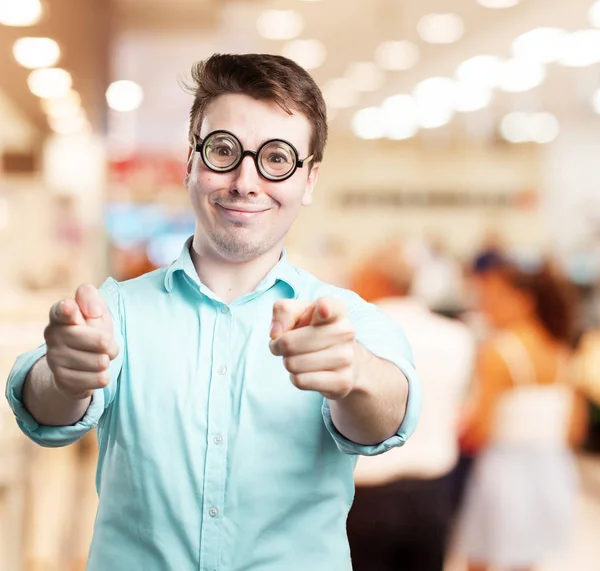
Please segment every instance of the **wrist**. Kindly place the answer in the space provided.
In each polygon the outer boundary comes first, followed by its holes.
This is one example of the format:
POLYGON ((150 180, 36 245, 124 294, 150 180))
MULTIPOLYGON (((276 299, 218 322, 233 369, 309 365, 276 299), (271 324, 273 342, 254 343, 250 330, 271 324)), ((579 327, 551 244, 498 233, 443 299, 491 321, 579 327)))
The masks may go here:
POLYGON ((354 345, 354 354, 353 377, 353 387, 348 396, 352 395, 359 396, 366 396, 372 392, 372 387, 367 378, 365 372, 369 370, 369 364, 372 360, 373 356, 362 344, 355 340, 354 345))

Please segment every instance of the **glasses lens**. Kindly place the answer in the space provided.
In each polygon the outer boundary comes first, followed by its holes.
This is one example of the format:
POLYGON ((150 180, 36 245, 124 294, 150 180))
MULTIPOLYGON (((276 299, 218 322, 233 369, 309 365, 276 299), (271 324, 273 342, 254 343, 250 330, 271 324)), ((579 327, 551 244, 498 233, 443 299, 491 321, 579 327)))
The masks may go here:
POLYGON ((206 140, 203 149, 204 157, 208 165, 215 170, 226 170, 234 165, 238 161, 241 154, 241 148, 239 142, 230 135, 223 133, 215 133, 206 140))
POLYGON ((297 157, 293 148, 287 143, 283 141, 272 141, 263 147, 260 153, 259 160, 260 168, 263 174, 268 178, 275 180, 285 177, 295 168, 297 157))

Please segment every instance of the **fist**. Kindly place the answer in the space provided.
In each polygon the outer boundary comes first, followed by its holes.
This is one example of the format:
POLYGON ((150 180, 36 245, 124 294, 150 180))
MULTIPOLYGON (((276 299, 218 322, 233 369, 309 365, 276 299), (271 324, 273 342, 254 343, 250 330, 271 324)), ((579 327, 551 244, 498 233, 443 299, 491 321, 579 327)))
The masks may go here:
POLYGON ((64 299, 51 307, 49 318, 49 323, 44 332, 47 348, 46 360, 54 378, 57 389, 65 395, 74 399, 83 399, 89 397, 95 389, 106 387, 110 381, 109 368, 110 363, 118 354, 119 349, 113 335, 113 324, 107 305, 99 292, 94 286, 88 284, 78 287, 74 299, 64 299))
POLYGON ((345 398, 352 390, 356 383, 357 346, 354 329, 345 306, 341 301, 333 298, 321 298, 312 303, 303 302, 296 300, 280 300, 274 304, 270 349, 275 356, 282 356, 284 365, 289 372, 292 383, 301 390, 317 391, 327 398, 334 400, 345 398))

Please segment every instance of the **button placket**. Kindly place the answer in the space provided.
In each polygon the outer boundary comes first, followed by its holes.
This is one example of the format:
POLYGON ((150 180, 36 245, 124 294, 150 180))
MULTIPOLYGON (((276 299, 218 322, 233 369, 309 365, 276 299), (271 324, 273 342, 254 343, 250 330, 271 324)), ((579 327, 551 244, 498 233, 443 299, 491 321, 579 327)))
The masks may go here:
POLYGON ((233 318, 231 308, 224 304, 213 308, 215 320, 211 352, 212 367, 209 394, 208 425, 208 444, 205 467, 203 500, 204 514, 201 536, 202 546, 200 562, 201 566, 211 570, 218 562, 219 552, 213 548, 223 542, 221 520, 225 507, 225 493, 227 473, 227 449, 225 436, 228 432, 229 420, 229 378, 231 359, 230 351, 232 334, 233 318))

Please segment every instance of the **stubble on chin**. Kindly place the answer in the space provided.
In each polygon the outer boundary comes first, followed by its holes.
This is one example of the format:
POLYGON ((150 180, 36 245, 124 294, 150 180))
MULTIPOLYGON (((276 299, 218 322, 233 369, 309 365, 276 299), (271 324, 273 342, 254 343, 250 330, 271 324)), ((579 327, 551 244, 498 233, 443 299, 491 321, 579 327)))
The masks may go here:
MULTIPOLYGON (((261 240, 251 241, 240 236, 233 236, 223 232, 215 231, 211 233, 211 240, 218 252, 230 259, 240 261, 248 261, 261 255, 269 249, 267 244, 261 240)), ((232 225, 236 228, 241 228, 245 224, 235 221, 232 225)))

